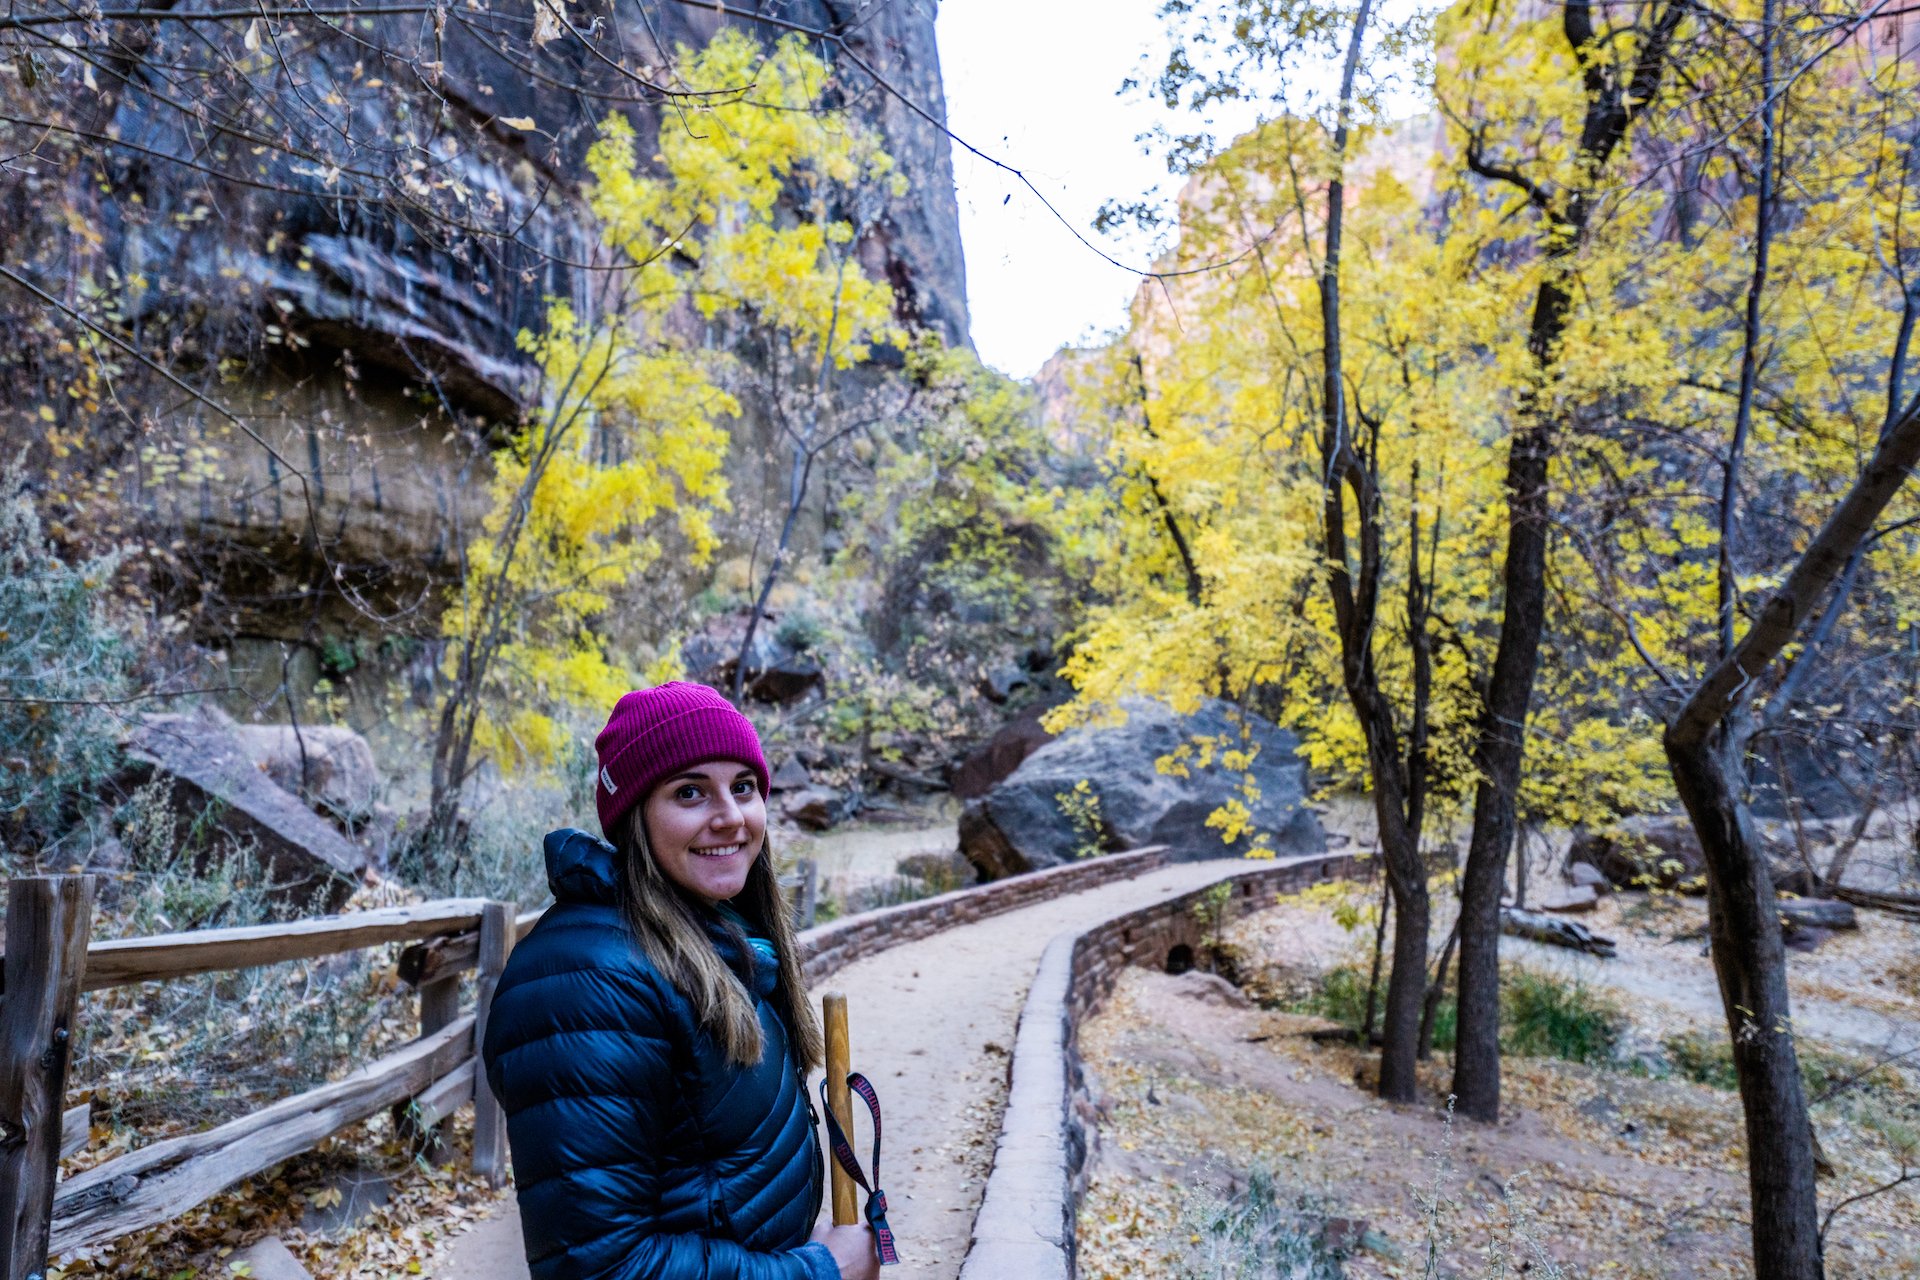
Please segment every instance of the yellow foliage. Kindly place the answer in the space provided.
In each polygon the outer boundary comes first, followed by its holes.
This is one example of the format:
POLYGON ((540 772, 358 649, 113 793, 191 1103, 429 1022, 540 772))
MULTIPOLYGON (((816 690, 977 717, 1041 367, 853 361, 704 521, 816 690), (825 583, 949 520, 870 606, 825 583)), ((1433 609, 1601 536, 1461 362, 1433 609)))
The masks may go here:
POLYGON ((608 244, 628 262, 589 314, 562 300, 550 304, 544 331, 520 336, 541 371, 542 402, 531 420, 495 458, 490 510, 480 536, 468 546, 465 579, 443 618, 449 674, 479 671, 474 747, 505 768, 550 761, 566 743, 569 712, 608 706, 636 683, 655 683, 678 673, 678 652, 669 646, 637 671, 611 653, 595 626, 624 588, 670 555, 702 566, 719 546, 712 518, 727 507, 727 427, 741 406, 719 381, 729 358, 706 338, 704 320, 741 325, 811 363, 846 368, 867 358, 875 342, 901 342, 888 285, 867 279, 849 257, 854 225, 829 215, 855 186, 865 192, 897 190, 900 178, 874 133, 819 101, 829 70, 798 38, 781 41, 771 53, 730 27, 700 51, 680 50, 681 77, 694 97, 662 125, 658 155, 643 168, 633 127, 618 114, 607 118, 586 162, 593 181, 587 197, 608 244))

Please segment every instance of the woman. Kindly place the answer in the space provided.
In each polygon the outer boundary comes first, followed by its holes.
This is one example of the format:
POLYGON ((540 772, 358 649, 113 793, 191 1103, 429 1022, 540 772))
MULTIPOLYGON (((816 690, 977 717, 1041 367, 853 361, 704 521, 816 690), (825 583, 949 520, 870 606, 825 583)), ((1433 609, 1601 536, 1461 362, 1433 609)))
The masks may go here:
POLYGON ((675 682, 621 697, 598 739, 597 807, 606 842, 577 829, 549 833, 544 850, 555 904, 513 952, 493 997, 483 1052, 488 1078, 506 1113, 528 1261, 534 1280, 872 1280, 879 1274, 870 1228, 850 1225, 811 1232, 822 1199, 823 1163, 804 1076, 821 1058, 821 1034, 810 1010, 791 926, 766 850, 765 759, 752 725, 720 695, 702 686, 675 682))

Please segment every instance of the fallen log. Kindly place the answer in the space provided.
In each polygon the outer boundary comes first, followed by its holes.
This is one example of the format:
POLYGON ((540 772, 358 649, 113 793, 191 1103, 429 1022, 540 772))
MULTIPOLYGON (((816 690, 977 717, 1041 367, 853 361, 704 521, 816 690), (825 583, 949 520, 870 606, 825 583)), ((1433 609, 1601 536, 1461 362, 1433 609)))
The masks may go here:
POLYGON ((1613 957, 1616 953, 1616 943, 1611 939, 1594 933, 1585 926, 1574 921, 1503 905, 1501 909, 1501 928, 1503 933, 1551 945, 1560 946, 1602 957, 1613 957))
POLYGON ((1886 912, 1910 919, 1920 919, 1920 895, 1886 893, 1852 888, 1842 886, 1832 889, 1833 897, 1845 902, 1886 912))

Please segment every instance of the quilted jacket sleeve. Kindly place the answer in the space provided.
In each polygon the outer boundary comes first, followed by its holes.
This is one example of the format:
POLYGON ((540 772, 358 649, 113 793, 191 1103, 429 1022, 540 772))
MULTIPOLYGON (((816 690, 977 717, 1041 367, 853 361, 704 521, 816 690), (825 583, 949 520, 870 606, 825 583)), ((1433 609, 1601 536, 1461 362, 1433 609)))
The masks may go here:
POLYGON ((617 964, 594 963, 596 947, 522 945, 492 1004, 484 1056, 489 1080, 506 1113, 529 1262, 534 1280, 840 1280, 840 1271, 823 1245, 808 1244, 792 1251, 758 1252, 727 1239, 661 1230, 662 1216, 701 1221, 699 1206, 661 1204, 669 1181, 661 1173, 693 1143, 690 1120, 678 1112, 669 1037, 677 1014, 651 974, 617 964))

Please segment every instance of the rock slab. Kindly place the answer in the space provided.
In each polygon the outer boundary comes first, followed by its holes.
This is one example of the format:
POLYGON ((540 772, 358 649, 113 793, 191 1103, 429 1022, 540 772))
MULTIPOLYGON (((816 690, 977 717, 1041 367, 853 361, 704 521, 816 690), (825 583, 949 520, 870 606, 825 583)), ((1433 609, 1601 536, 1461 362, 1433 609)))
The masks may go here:
POLYGON ((1226 856, 1251 848, 1258 835, 1279 855, 1324 851, 1327 840, 1316 816, 1304 806, 1306 771, 1295 736, 1224 701, 1207 701, 1191 716, 1179 716, 1161 703, 1138 699, 1123 702, 1124 724, 1074 729, 1034 750, 1012 774, 964 808, 960 821, 961 850, 987 879, 1058 865, 1085 854, 1167 845, 1176 861, 1226 856), (1233 799, 1248 805, 1250 828, 1230 847, 1206 820, 1233 799), (1192 751, 1185 777, 1160 771, 1156 763, 1185 747, 1192 751), (1245 769, 1227 768, 1220 757, 1229 750, 1252 754, 1245 769), (1200 742, 1213 743, 1212 764, 1197 768, 1200 742), (1088 801, 1064 800, 1083 785, 1088 801), (1244 786, 1251 779, 1258 795, 1249 801, 1244 786))
POLYGON ((258 768, 230 726, 213 719, 190 715, 157 715, 145 717, 127 740, 127 754, 140 774, 169 779, 180 848, 190 847, 189 830, 200 823, 239 843, 252 845, 257 859, 279 892, 306 897, 318 894, 322 909, 335 910, 347 898, 366 866, 367 855, 258 768))

